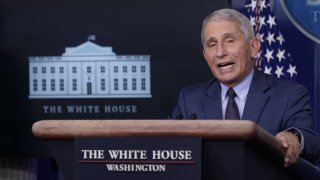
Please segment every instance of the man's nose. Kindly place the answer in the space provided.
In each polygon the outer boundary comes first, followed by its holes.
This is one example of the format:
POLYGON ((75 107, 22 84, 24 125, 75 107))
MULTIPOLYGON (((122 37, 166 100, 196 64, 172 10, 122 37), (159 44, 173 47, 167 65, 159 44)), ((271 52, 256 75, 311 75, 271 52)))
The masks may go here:
POLYGON ((217 47, 217 51, 216 56, 221 58, 222 57, 226 56, 227 54, 227 52, 225 47, 222 43, 218 43, 217 47))

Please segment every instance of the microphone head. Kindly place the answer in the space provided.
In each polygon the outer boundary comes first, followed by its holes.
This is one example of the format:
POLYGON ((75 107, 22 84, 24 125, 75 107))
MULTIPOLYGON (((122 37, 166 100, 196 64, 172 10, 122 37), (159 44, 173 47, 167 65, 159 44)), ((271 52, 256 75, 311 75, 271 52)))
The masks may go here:
POLYGON ((176 115, 175 119, 180 120, 184 118, 182 114, 180 113, 176 115))
POLYGON ((193 120, 197 119, 197 114, 193 113, 189 116, 189 119, 193 120))

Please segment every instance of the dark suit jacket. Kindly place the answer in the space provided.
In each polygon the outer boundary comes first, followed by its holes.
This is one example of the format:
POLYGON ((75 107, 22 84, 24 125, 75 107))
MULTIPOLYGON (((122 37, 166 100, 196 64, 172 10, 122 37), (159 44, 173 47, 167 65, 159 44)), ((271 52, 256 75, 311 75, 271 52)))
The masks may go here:
MULTIPOLYGON (((242 119, 254 121, 260 126, 269 132, 274 135, 289 128, 295 127, 300 130, 304 138, 305 146, 301 155, 303 157, 311 162, 316 164, 320 162, 320 139, 316 132, 312 130, 313 128, 312 110, 310 104, 308 92, 305 87, 293 82, 285 80, 281 80, 275 77, 263 73, 259 71, 255 70, 247 98, 243 114, 242 119)), ((197 116, 197 119, 222 119, 221 87, 219 80, 213 80, 203 84, 201 84, 184 88, 180 93, 178 103, 174 110, 170 116, 171 119, 176 119, 177 116, 181 116, 188 120, 190 116, 197 116)))

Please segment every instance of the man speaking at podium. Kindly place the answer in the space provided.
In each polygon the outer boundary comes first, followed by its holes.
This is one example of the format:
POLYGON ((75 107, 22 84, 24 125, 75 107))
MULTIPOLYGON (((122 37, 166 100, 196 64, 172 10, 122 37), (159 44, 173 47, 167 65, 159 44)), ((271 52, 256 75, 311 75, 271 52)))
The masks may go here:
POLYGON ((182 118, 191 119, 240 119, 251 120, 275 136, 286 150, 284 161, 284 167, 292 166, 300 156, 315 164, 320 163, 320 139, 316 132, 312 130, 313 125, 312 110, 310 105, 308 92, 305 87, 293 82, 276 78, 254 69, 254 59, 258 55, 260 47, 260 41, 255 37, 253 29, 249 19, 244 15, 235 10, 229 9, 224 9, 213 12, 204 19, 202 29, 201 35, 203 46, 203 54, 213 74, 216 79, 210 81, 206 83, 184 88, 180 93, 178 103, 169 118, 176 119, 182 118))

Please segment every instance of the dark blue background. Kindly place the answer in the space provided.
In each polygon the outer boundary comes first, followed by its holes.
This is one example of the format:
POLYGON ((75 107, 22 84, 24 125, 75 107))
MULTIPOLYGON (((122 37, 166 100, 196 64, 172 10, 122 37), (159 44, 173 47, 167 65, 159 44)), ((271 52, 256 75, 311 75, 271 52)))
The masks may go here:
POLYGON ((32 136, 31 129, 33 123, 43 119, 163 119, 167 117, 176 102, 180 89, 185 86, 207 81, 213 77, 202 55, 202 48, 200 34, 203 19, 209 12, 228 6, 229 2, 225 0, 204 0, 200 2, 196 0, 174 0, 170 1, 156 0, 137 0, 133 1, 127 0, 33 0, 29 1, 21 0, 1 0, 0 5, 0 76, 2 84, 0 90, 1 97, 0 106, 0 112, 4 118, 0 127, 0 140, 2 144, 0 155, 45 156, 51 155, 42 141, 32 136), (116 54, 120 55, 133 54, 151 54, 151 88, 152 98, 108 99, 28 99, 29 91, 29 66, 28 56, 61 56, 66 47, 74 47, 86 42, 89 34, 97 35, 95 43, 101 46, 111 46, 116 54), (46 114, 43 110, 44 105, 106 105, 138 105, 138 113, 132 114, 106 114, 102 113, 92 114, 60 114, 56 113, 46 114))

